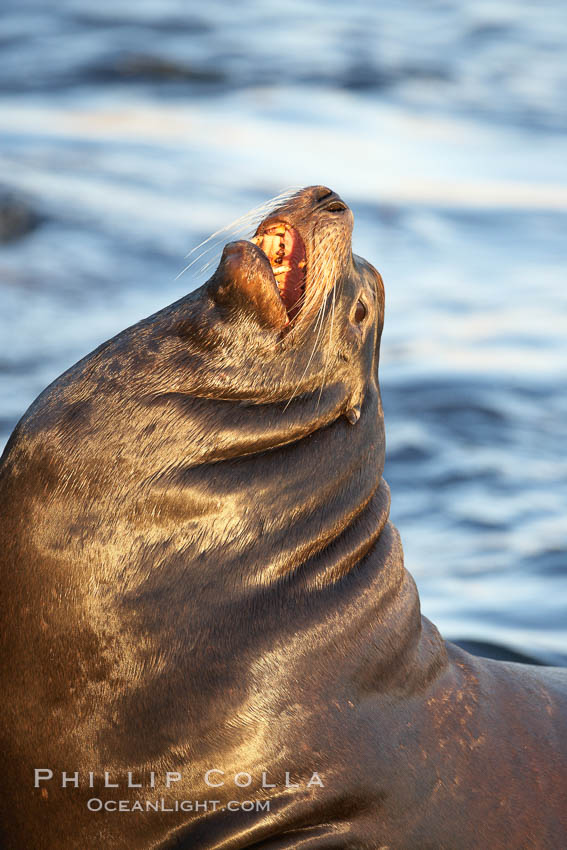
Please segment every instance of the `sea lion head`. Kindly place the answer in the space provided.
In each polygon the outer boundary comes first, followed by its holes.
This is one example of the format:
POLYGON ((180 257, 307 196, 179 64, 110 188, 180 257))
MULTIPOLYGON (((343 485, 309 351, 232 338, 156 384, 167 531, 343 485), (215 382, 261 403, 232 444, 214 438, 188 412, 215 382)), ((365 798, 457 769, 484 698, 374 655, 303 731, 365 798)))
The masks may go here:
POLYGON ((220 265, 206 287, 230 330, 225 338, 252 380, 247 386, 250 393, 261 386, 267 400, 289 400, 305 393, 317 393, 317 406, 320 407, 327 386, 336 393, 338 382, 342 383, 344 412, 354 424, 359 416, 366 386, 377 368, 379 343, 384 313, 384 292, 380 276, 372 266, 352 253, 353 214, 337 194, 322 185, 304 189, 277 208, 259 225, 252 240, 231 243, 225 247, 220 265))

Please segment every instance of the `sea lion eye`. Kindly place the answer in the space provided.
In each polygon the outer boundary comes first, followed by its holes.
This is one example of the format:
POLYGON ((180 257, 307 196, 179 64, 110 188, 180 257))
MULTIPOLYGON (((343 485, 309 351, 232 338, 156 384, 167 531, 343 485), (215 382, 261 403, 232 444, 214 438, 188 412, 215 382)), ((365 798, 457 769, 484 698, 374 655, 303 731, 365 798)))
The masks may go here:
POLYGON ((355 322, 359 323, 363 321, 367 314, 367 309, 364 303, 359 299, 357 302, 354 317, 355 322))

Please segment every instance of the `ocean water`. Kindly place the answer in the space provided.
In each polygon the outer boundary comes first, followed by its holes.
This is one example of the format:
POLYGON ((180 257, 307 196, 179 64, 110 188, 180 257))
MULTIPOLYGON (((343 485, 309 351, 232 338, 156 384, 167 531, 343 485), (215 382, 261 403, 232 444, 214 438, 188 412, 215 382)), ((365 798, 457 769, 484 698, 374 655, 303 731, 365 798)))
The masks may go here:
POLYGON ((380 268, 388 295, 381 361, 381 380, 388 442, 386 477, 392 489, 392 516, 401 533, 408 567, 418 582, 424 611, 448 637, 498 643, 547 662, 567 663, 567 98, 567 7, 559 0, 529 4, 527 0, 398 2, 290 0, 284 7, 274 2, 188 4, 179 0, 59 1, 54 7, 37 0, 5 0, 0 18, 0 438, 2 445, 19 417, 48 382, 109 336, 188 292, 203 280, 191 269, 180 276, 186 252, 206 236, 287 187, 323 183, 340 192, 355 212, 354 249, 380 268))

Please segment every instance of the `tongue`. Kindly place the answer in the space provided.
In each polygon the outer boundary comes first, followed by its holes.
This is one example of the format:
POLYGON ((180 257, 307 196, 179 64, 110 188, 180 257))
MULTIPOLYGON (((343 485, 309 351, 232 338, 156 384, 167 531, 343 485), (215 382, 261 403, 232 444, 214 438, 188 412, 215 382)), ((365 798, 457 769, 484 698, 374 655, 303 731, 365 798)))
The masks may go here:
POLYGON ((290 269, 278 275, 278 264, 273 265, 280 295, 286 307, 290 319, 296 315, 300 308, 299 301, 303 293, 304 281, 305 252, 301 238, 294 230, 286 230, 284 238, 284 254, 281 265, 285 269, 290 269))
POLYGON ((288 273, 277 276, 278 288, 281 297, 286 307, 290 319, 296 315, 300 307, 299 301, 303 293, 303 273, 296 267, 291 269, 288 273), (283 278, 280 284, 279 278, 283 278))

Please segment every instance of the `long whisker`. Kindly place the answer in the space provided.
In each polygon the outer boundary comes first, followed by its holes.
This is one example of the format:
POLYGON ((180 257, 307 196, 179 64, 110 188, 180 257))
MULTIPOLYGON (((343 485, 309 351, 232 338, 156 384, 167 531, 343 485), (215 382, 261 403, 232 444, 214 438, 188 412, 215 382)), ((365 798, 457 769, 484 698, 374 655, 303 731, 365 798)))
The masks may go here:
MULTIPOLYGON (((226 241, 226 236, 246 233, 265 218, 268 213, 283 202, 290 200, 298 192, 298 187, 289 187, 272 198, 253 208, 223 227, 216 231, 188 252, 186 259, 199 252, 178 274, 174 279, 177 280, 197 263, 200 259, 226 241)), ((214 261, 211 261, 202 267, 198 273, 202 273, 214 261)))
MULTIPOLYGON (((323 329, 325 316, 329 300, 327 297, 328 294, 324 285, 319 289, 319 282, 323 283, 325 272, 327 257, 331 252, 331 246, 327 245, 322 255, 318 260, 318 271, 316 275, 310 282, 310 288, 313 293, 311 301, 313 302, 317 296, 321 298, 314 323, 314 331, 316 331, 316 337, 307 363, 299 379, 291 396, 288 400, 284 409, 284 412, 291 402, 296 396, 299 388, 308 370, 318 346, 322 329, 323 329)), ((333 311, 334 309, 334 293, 333 295, 333 311)))
POLYGON ((336 283, 333 290, 332 309, 329 334, 329 342, 325 359, 323 374, 322 380, 316 407, 316 411, 318 409, 321 399, 325 383, 327 368, 330 357, 335 311, 336 283))
POLYGON ((186 255, 186 259, 210 241, 240 225, 243 221, 261 214, 266 210, 271 208, 275 204, 283 200, 287 200, 295 194, 297 190, 294 186, 284 190, 277 195, 251 209, 230 223, 224 226, 212 234, 192 249, 186 255))

